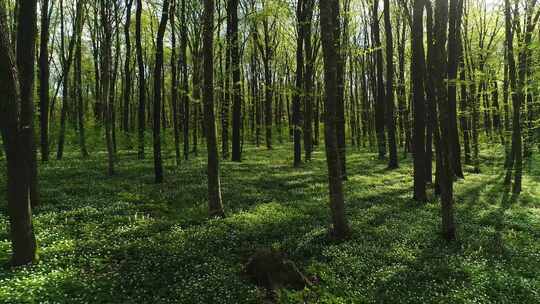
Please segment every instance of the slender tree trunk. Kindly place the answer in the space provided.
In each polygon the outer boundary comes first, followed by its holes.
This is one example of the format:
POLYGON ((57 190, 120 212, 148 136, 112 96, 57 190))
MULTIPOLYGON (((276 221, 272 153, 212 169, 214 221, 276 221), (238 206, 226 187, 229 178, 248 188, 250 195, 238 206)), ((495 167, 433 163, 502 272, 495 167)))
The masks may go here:
POLYGON ((19 7, 18 18, 17 56, 18 68, 12 51, 14 47, 10 43, 4 3, 0 3, 0 94, 5 99, 0 116, 0 128, 6 149, 7 165, 7 208, 10 224, 10 233, 12 253, 11 264, 15 266, 30 264, 36 259, 36 242, 33 230, 31 203, 31 187, 32 179, 28 172, 31 165, 31 159, 28 155, 28 151, 32 151, 32 143, 28 138, 34 136, 32 123, 33 115, 33 105, 32 101, 34 60, 35 56, 36 18, 36 1, 23 1, 19 7), (18 92, 27 89, 24 97, 18 92))
POLYGON ((315 99, 315 95, 313 91, 314 87, 313 83, 314 81, 316 53, 314 52, 312 42, 312 28, 313 12, 315 1, 313 0, 304 0, 304 28, 303 32, 304 40, 304 48, 306 56, 305 61, 305 74, 303 78, 304 82, 304 126, 303 130, 304 138, 305 161, 311 161, 313 149, 313 111, 315 99))
POLYGON ((180 138, 180 120, 179 116, 178 93, 179 81, 177 73, 177 69, 176 38, 176 25, 175 21, 176 7, 176 0, 172 0, 170 13, 171 43, 171 59, 170 63, 171 67, 171 101, 172 105, 173 125, 174 139, 175 153, 175 157, 177 166, 179 166, 181 161, 180 138))
MULTIPOLYGON (((110 106, 109 108, 111 112, 111 135, 113 150, 113 157, 116 157, 117 151, 116 123, 116 112, 117 82, 118 68, 120 60, 120 31, 119 4, 115 1, 113 5, 114 11, 114 19, 115 27, 114 25, 115 45, 114 61, 112 67, 110 82, 111 87, 109 92, 110 96, 110 106)), ((113 60, 112 55, 111 56, 111 60, 113 60)))
POLYGON ((511 131, 510 122, 510 118, 509 95, 509 79, 508 73, 509 75, 508 58, 508 52, 506 44, 505 43, 504 62, 504 69, 503 74, 504 72, 503 87, 503 97, 504 119, 504 132, 506 133, 510 133, 511 131))
POLYGON ((93 15, 93 26, 91 27, 92 52, 94 69, 94 110, 94 117, 96 124, 96 128, 100 127, 103 121, 103 108, 101 94, 101 74, 99 53, 101 44, 99 38, 99 10, 99 5, 95 4, 93 7, 94 10, 93 15))
MULTIPOLYGON (((398 66, 399 70, 398 75, 398 87, 399 127, 401 131, 402 136, 402 140, 401 144, 404 150, 405 155, 410 151, 411 131, 409 115, 407 104, 406 88, 405 79, 405 59, 406 31, 407 27, 405 23, 403 23, 401 29, 401 36, 398 40, 398 66)), ((425 69, 425 63, 424 65, 424 71, 425 69)))
POLYGON ((477 87, 473 82, 471 93, 471 100, 470 105, 472 109, 472 121, 471 119, 473 154, 472 160, 474 168, 474 173, 480 173, 479 148, 479 133, 478 129, 479 119, 479 106, 478 101, 481 97, 481 92, 477 88, 477 87))
POLYGON ((184 159, 188 161, 189 155, 189 130, 190 114, 189 91, 189 80, 187 58, 187 49, 188 37, 187 33, 186 10, 186 0, 181 0, 181 21, 182 27, 181 29, 180 56, 182 75, 182 86, 181 90, 182 92, 183 122, 183 149, 184 159))
POLYGON ((193 68, 192 79, 193 93, 193 97, 195 101, 193 105, 193 110, 192 139, 192 151, 196 157, 198 150, 198 137, 200 112, 201 92, 201 72, 200 61, 201 53, 198 45, 194 48, 197 55, 193 59, 193 68))
POLYGON ((342 27, 338 26, 339 33, 334 34, 339 38, 337 42, 338 59, 337 64, 337 82, 338 88, 337 95, 336 124, 337 122, 336 128, 339 154, 340 160, 342 179, 347 181, 346 152, 346 129, 345 106, 345 80, 347 57, 346 49, 348 48, 349 32, 349 22, 350 18, 349 14, 350 6, 350 0, 346 0, 344 3, 344 8, 343 19, 338 15, 341 24, 341 18, 342 20, 342 27))
POLYGON ((378 18, 379 13, 378 9, 379 1, 373 1, 372 21, 373 21, 372 27, 374 48, 375 48, 376 74, 376 88, 377 86, 375 101, 375 120, 378 148, 379 159, 384 159, 386 155, 386 138, 384 130, 385 122, 385 92, 383 76, 383 60, 380 37, 379 19, 378 18))
POLYGON ((82 82, 82 39, 81 35, 82 27, 82 23, 77 26, 79 32, 76 37, 75 60, 75 98, 77 105, 77 120, 78 124, 79 140, 81 155, 84 159, 88 157, 88 153, 86 145, 85 130, 85 110, 83 105, 82 82))
MULTIPOLYGON (((318 146, 320 141, 320 111, 321 97, 319 97, 319 94, 315 94, 315 103, 314 120, 313 118, 314 124, 314 145, 318 146)), ((315 92, 319 93, 320 91, 320 87, 323 85, 317 84, 316 87, 315 92)))
POLYGON ((393 50, 393 42, 390 9, 390 0, 384 0, 384 13, 386 44, 386 62, 387 66, 386 73, 387 71, 386 80, 386 125, 388 136, 389 159, 388 168, 393 169, 398 168, 398 162, 396 138, 396 130, 394 112, 395 105, 394 104, 394 90, 393 83, 394 73, 393 50))
POLYGON ((304 17, 304 4, 302 0, 299 0, 297 4, 297 11, 296 11, 298 23, 297 27, 298 31, 297 36, 296 61, 296 86, 293 97, 292 112, 293 117, 292 117, 294 129, 293 131, 294 153, 294 167, 297 167, 301 165, 301 136, 302 132, 301 121, 301 106, 304 93, 303 88, 304 80, 303 82, 304 70, 304 48, 303 50, 304 32, 305 26, 302 25, 306 21, 304 17))
POLYGON ((131 42, 130 37, 131 15, 131 11, 133 0, 126 0, 126 18, 124 30, 125 44, 125 50, 124 75, 124 90, 123 97, 124 101, 123 110, 123 129, 126 134, 129 133, 130 112, 131 96, 131 83, 132 79, 131 70, 131 42))
POLYGON ((459 46, 461 24, 462 6, 463 0, 449 2, 451 5, 449 13, 448 50, 448 99, 450 126, 449 131, 450 151, 450 157, 453 174, 459 178, 464 178, 461 161, 461 150, 457 122, 457 73, 459 61, 458 59, 460 51, 459 46))
POLYGON ((427 200, 426 192, 425 144, 426 119, 424 94, 425 64, 423 29, 423 16, 424 0, 414 0, 413 5, 413 21, 411 33, 412 37, 411 44, 412 55, 411 68, 411 72, 413 92, 414 120, 413 125, 413 155, 414 177, 414 192, 413 196, 415 200, 423 202, 427 200))
POLYGON ((39 105, 40 115, 40 131, 41 153, 42 161, 48 161, 50 152, 49 141, 49 78, 50 74, 49 67, 49 22, 50 24, 49 15, 49 0, 42 0, 41 5, 41 19, 40 42, 39 65, 39 92, 40 100, 39 105))
POLYGON ((38 187, 37 153, 35 140, 34 117, 34 97, 35 59, 37 28, 36 22, 37 16, 37 4, 35 0, 29 0, 19 4, 18 12, 17 35, 17 52, 16 57, 19 75, 20 85, 21 110, 20 115, 21 124, 27 129, 22 135, 22 140, 27 148, 22 151, 27 162, 27 170, 26 170, 30 200, 32 208, 38 206, 40 202, 38 187))
POLYGON ((460 123, 463 135, 464 154, 465 158, 465 164, 471 164, 471 154, 470 141, 469 118, 469 111, 470 109, 468 99, 468 95, 466 81, 466 75, 464 58, 463 49, 461 52, 460 67, 460 79, 461 85, 460 108, 461 112, 460 119, 460 123))
POLYGON ((337 119, 336 114, 337 106, 336 102, 338 94, 338 56, 337 46, 340 40, 339 31, 339 0, 319 1, 320 9, 320 17, 321 37, 323 49, 325 89, 325 139, 326 153, 329 181, 330 203, 333 224, 332 233, 335 238, 342 239, 347 237, 350 230, 345 213, 344 199, 341 168, 338 147, 336 131, 337 125, 337 119))
POLYGON ((239 162, 241 161, 241 139, 242 117, 242 103, 241 80, 241 69, 240 62, 241 56, 239 50, 238 17, 238 10, 239 0, 228 0, 227 12, 228 22, 227 28, 228 30, 230 25, 230 40, 231 46, 230 50, 231 54, 232 78, 233 83, 232 86, 232 112, 232 161, 239 162))
MULTIPOLYGON (((429 1, 425 1, 426 11, 427 43, 427 56, 425 84, 427 111, 426 119, 427 119, 426 125, 425 154, 426 182, 431 183, 433 182, 433 137, 436 126, 436 120, 437 112, 435 99, 436 99, 434 87, 435 87, 434 82, 435 69, 434 58, 433 19, 433 10, 429 1)), ((439 190, 437 185, 435 182, 435 193, 439 195, 439 190)))
POLYGON ((101 8, 101 20, 103 31, 102 58, 101 63, 102 61, 102 92, 101 97, 105 99, 104 106, 105 133, 107 150, 108 170, 108 175, 110 176, 114 175, 114 150, 112 136, 112 103, 110 91, 111 87, 110 83, 111 81, 111 62, 112 57, 111 53, 112 39, 112 31, 111 27, 112 21, 112 15, 110 11, 111 7, 111 3, 107 0, 100 0, 101 8))
POLYGON ((143 54, 142 47, 141 27, 142 9, 142 0, 136 0, 137 4, 136 13, 136 48, 138 67, 138 72, 139 80, 138 84, 139 90, 138 96, 139 100, 138 111, 138 159, 144 159, 145 155, 145 137, 146 115, 146 99, 145 76, 145 70, 143 54))
MULTIPOLYGON (((440 167, 437 171, 438 179, 438 184, 441 194, 442 216, 442 230, 443 236, 447 241, 454 240, 456 236, 453 206, 453 173, 451 159, 451 155, 452 143, 450 137, 451 127, 450 109, 451 105, 449 104, 447 87, 445 83, 445 78, 448 72, 443 69, 438 69, 435 78, 435 87, 437 94, 437 98, 439 126, 437 130, 436 139, 438 149, 437 158, 440 163, 440 167)), ((438 66, 443 67, 447 66, 446 44, 448 27, 448 11, 449 9, 448 0, 436 0, 435 5, 435 27, 434 61, 438 66)), ((451 14, 454 14, 457 6, 457 0, 450 0, 451 14)), ((449 58, 458 58, 455 55, 450 53, 456 50, 450 48, 449 53, 449 58)), ((454 42, 449 41, 451 45, 454 42)))
MULTIPOLYGON (((60 0, 59 4, 60 8, 60 57, 62 69, 62 103, 60 123, 60 127, 58 139, 57 155, 56 156, 57 160, 61 160, 63 156, 64 145, 65 139, 65 128, 67 112, 68 100, 68 81, 70 62, 66 57, 65 42, 65 35, 64 8, 64 4, 63 0, 60 0)), ((75 41, 72 37, 71 41, 75 41)), ((70 53, 68 56, 70 57, 70 53)))
POLYGON ((219 171, 219 162, 217 148, 214 110, 213 73, 213 39, 214 17, 214 0, 204 0, 203 27, 203 74, 204 84, 203 97, 207 147, 208 159, 208 191, 209 213, 210 217, 224 217, 224 213, 221 195, 221 189, 219 171))
POLYGON ((264 65, 265 96, 264 110, 265 130, 266 145, 268 149, 272 149, 272 114, 273 92, 272 71, 271 67, 272 57, 271 53, 273 52, 270 45, 269 32, 268 26, 266 24, 265 29, 265 52, 263 65, 264 65))
MULTIPOLYGON (((225 73, 223 73, 223 56, 221 55, 222 51, 222 43, 218 43, 218 54, 220 70, 222 91, 219 107, 221 107, 221 157, 225 160, 230 158, 230 142, 230 117, 232 93, 231 76, 232 72, 231 61, 232 35, 230 23, 230 18, 228 8, 228 0, 226 4, 227 16, 226 38, 225 53, 225 73)), ((218 22, 218 29, 217 27, 218 37, 221 33, 221 22, 218 22)), ((218 0, 218 20, 222 19, 220 15, 221 11, 219 6, 220 2, 218 0)))
POLYGON ((164 0, 163 4, 162 13, 157 35, 156 42, 155 65, 153 79, 154 77, 154 88, 153 111, 153 148, 154 160, 155 182, 158 183, 163 183, 163 168, 161 150, 161 128, 160 124, 161 120, 162 86, 163 52, 163 42, 169 11, 169 0, 164 0))
POLYGON ((494 129, 497 133, 498 134, 502 144, 504 145, 504 137, 502 127, 500 111, 499 98, 499 90, 497 80, 493 80, 492 83, 492 95, 493 117, 493 125, 494 129))

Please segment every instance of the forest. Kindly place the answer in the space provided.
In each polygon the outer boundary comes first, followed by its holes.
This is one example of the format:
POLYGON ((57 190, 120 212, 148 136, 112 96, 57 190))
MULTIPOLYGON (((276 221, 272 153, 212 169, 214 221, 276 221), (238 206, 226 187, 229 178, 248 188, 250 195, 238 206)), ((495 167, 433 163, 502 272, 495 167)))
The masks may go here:
POLYGON ((17 0, 0 0, 0 303, 540 303, 540 3, 536 0, 17 0))

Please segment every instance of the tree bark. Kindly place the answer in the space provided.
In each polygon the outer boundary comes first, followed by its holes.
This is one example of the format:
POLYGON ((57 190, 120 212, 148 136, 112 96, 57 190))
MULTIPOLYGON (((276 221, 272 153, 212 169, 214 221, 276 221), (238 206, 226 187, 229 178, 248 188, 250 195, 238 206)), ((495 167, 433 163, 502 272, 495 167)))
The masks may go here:
POLYGON ((219 171, 219 162, 217 149, 214 107, 213 64, 213 39, 214 17, 214 0, 204 0, 203 27, 203 82, 204 88, 203 92, 204 114, 206 134, 208 161, 207 176, 208 174, 208 193, 209 213, 210 217, 223 217, 225 214, 223 209, 219 171))
POLYGON ((131 83, 132 79, 131 70, 131 42, 130 37, 131 15, 131 11, 133 0, 126 0, 126 18, 124 30, 125 44, 125 51, 124 76, 124 90, 123 97, 124 101, 123 110, 123 129, 125 133, 129 133, 129 125, 130 119, 129 119, 131 99, 131 83))
POLYGON ((425 67, 425 63, 423 30, 423 16, 424 0, 414 0, 413 5, 413 16, 411 48, 412 52, 411 71, 413 94, 414 119, 413 124, 413 156, 414 178, 414 190, 413 199, 423 202, 427 200, 426 192, 425 144, 426 118, 424 93, 425 67))
POLYGON ((333 227, 332 232, 333 236, 338 239, 344 239, 349 235, 350 231, 345 213, 344 199, 341 168, 336 131, 337 126, 336 119, 338 88, 338 52, 337 47, 340 37, 336 34, 340 32, 339 25, 339 0, 319 1, 320 9, 320 17, 321 37, 323 49, 325 90, 325 142, 327 163, 329 179, 330 207, 331 207, 333 227))
POLYGON ((239 0, 228 0, 227 12, 228 22, 227 29, 230 34, 230 44, 231 42, 230 50, 232 74, 232 104, 232 161, 239 162, 241 161, 241 139, 242 117, 242 98, 240 73, 241 69, 240 62, 241 56, 239 50, 238 19, 238 10, 239 0))
POLYGON ((155 65, 153 79, 154 77, 154 89, 153 112, 153 148, 154 160, 155 182, 158 183, 163 183, 163 168, 161 150, 161 119, 162 111, 161 107, 162 99, 162 86, 163 54, 163 40, 169 13, 169 0, 164 0, 163 3, 162 13, 157 35, 156 42, 155 65))
POLYGON ((375 125, 377 137, 379 159, 383 160, 386 156, 386 138, 384 130, 385 124, 385 92, 383 76, 383 66, 382 47, 380 39, 380 32, 378 15, 379 13, 378 9, 379 1, 373 1, 372 22, 373 44, 373 48, 375 48, 376 76, 376 80, 375 81, 376 85, 375 110, 375 125))
POLYGON ((462 6, 463 0, 450 2, 449 15, 448 48, 448 99, 450 126, 449 125, 450 157, 453 173, 457 178, 464 178, 461 161, 461 150, 457 122, 457 72, 459 63, 458 58, 460 52, 459 48, 459 44, 461 24, 462 6))
POLYGON ((102 91, 101 98, 105 98, 104 105, 105 134, 106 140, 108 169, 108 175, 110 176, 114 175, 114 150, 112 138, 112 112, 113 110, 111 106, 112 103, 110 91, 111 87, 111 65, 112 57, 111 53, 112 33, 111 25, 113 20, 112 21, 111 6, 109 0, 100 0, 101 8, 101 23, 104 37, 102 47, 102 57, 101 61, 102 65, 101 69, 102 73, 101 80, 102 78, 102 85, 101 87, 102 91))
POLYGON ((74 67, 75 73, 75 96, 77 113, 77 117, 79 137, 79 142, 81 154, 82 158, 88 158, 88 153, 86 145, 85 128, 85 110, 83 105, 82 80, 82 39, 81 34, 83 25, 82 20, 78 20, 79 24, 77 26, 78 33, 76 38, 75 57, 75 63, 74 67))
POLYGON ((393 169, 398 168, 398 162, 396 138, 396 129, 394 113, 394 89, 393 85, 394 73, 393 50, 393 40, 390 9, 390 0, 384 0, 384 18, 386 42, 386 65, 387 63, 386 76, 386 125, 388 136, 389 159, 388 166, 389 169, 393 169))
POLYGON ((75 43, 78 30, 77 25, 80 21, 82 10, 82 2, 78 2, 76 12, 75 22, 73 24, 73 34, 69 41, 69 44, 66 57, 66 52, 64 44, 65 39, 64 28, 64 2, 60 0, 60 10, 61 42, 60 51, 62 70, 62 104, 60 122, 60 127, 58 141, 57 153, 56 158, 60 161, 63 157, 65 138, 66 123, 69 106, 69 75, 71 67, 75 43))
MULTIPOLYGON (((439 109, 438 114, 439 125, 436 131, 436 145, 438 146, 437 157, 440 167, 437 171, 438 183, 441 195, 442 215, 442 233, 444 238, 449 241, 454 240, 456 236, 453 206, 453 173, 451 159, 452 142, 449 138, 451 130, 450 107, 448 97, 448 89, 445 80, 447 73, 444 69, 438 69, 435 76, 435 87, 437 104, 439 109)), ((448 25, 448 0, 436 0, 435 5, 435 16, 434 36, 435 40, 434 49, 434 62, 440 67, 448 66, 446 48, 448 25)), ((450 0, 450 7, 455 7, 456 0, 450 0)), ((452 58, 453 54, 447 54, 452 58)), ((450 48, 449 53, 453 52, 450 48)))
POLYGON ((27 151, 31 151, 32 147, 29 137, 33 137, 32 123, 27 120, 33 118, 32 104, 23 104, 31 100, 33 79, 28 77, 33 75, 36 28, 36 1, 23 1, 19 10, 18 21, 19 31, 24 30, 24 37, 18 34, 18 48, 17 61, 25 59, 25 65, 21 73, 27 73, 19 79, 19 71, 12 52, 14 48, 10 42, 4 4, 0 2, 0 95, 4 97, 4 101, 0 105, 0 127, 6 149, 7 165, 7 206, 10 224, 10 234, 12 251, 11 264, 15 266, 30 264, 36 260, 36 242, 32 222, 32 214, 30 198, 31 177, 27 174, 30 164, 30 160, 27 151), (26 95, 27 100, 23 100, 20 91, 24 88, 29 90, 26 95))
POLYGON ((49 159, 50 150, 49 141, 49 93, 49 79, 50 75, 49 60, 49 26, 50 22, 49 13, 49 0, 42 0, 41 5, 41 19, 40 42, 39 65, 39 92, 40 100, 39 104, 40 116, 40 132, 41 154, 42 161, 47 162, 49 159))
POLYGON ((301 137, 302 133, 301 118, 301 108, 304 92, 303 88, 304 80, 303 82, 304 72, 304 32, 305 26, 302 24, 306 21, 304 17, 304 4, 302 0, 298 0, 296 14, 298 22, 297 27, 296 65, 296 85, 293 98, 292 107, 293 132, 294 152, 294 160, 293 164, 295 168, 301 166, 301 137))
POLYGON ((311 161, 313 149, 313 111, 315 99, 315 95, 313 91, 314 87, 313 83, 315 76, 315 71, 316 51, 313 50, 312 39, 312 28, 313 12, 315 1, 313 0, 304 0, 303 4, 304 6, 304 29, 303 29, 305 57, 305 71, 303 79, 304 81, 304 124, 303 129, 304 141, 305 161, 311 161))
POLYGON ((136 0, 137 4, 136 13, 136 48, 138 67, 138 72, 139 80, 138 84, 139 88, 138 96, 139 100, 138 109, 138 159, 144 159, 145 155, 145 137, 146 115, 146 104, 145 71, 144 60, 143 56, 141 31, 142 13, 142 0, 136 0))
POLYGON ((176 165, 179 166, 181 161, 180 140, 180 122, 179 113, 178 94, 179 82, 177 70, 178 64, 177 65, 176 40, 176 25, 175 21, 176 9, 176 0, 172 0, 170 12, 171 44, 171 59, 170 63, 171 67, 171 98, 173 121, 174 142, 175 152, 176 165))
POLYGON ((336 123, 337 141, 340 160, 342 179, 347 181, 346 150, 346 128, 345 105, 345 80, 347 57, 346 49, 348 48, 349 32, 349 21, 351 17, 349 16, 350 6, 350 0, 346 0, 344 3, 344 10, 343 17, 341 17, 341 12, 338 16, 339 25, 343 22, 342 27, 338 25, 337 31, 340 31, 334 35, 340 39, 336 40, 338 56, 337 67, 337 84, 338 88, 337 95, 336 123))
POLYGON ((187 58, 187 50, 188 38, 187 29, 186 6, 186 0, 181 0, 181 20, 182 26, 180 36, 181 34, 180 51, 180 56, 182 75, 182 85, 181 89, 183 116, 182 118, 183 122, 183 150, 184 159, 187 160, 189 159, 189 128, 190 114, 189 91, 189 80, 187 58))

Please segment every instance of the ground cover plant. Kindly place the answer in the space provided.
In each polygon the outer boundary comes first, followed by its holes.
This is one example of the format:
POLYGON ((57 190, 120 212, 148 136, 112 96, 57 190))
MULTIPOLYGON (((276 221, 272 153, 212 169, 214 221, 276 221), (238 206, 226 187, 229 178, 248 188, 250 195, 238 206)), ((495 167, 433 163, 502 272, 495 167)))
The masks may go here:
MULTIPOLYGON (((64 161, 52 161, 40 171, 42 205, 34 212, 34 226, 39 247, 39 264, 26 268, 4 269, 0 276, 0 300, 5 303, 260 303, 266 296, 265 292, 242 275, 244 265, 251 254, 259 248, 280 248, 309 276, 316 277, 316 285, 301 291, 280 290, 279 301, 283 303, 374 303, 389 303, 399 299, 399 303, 538 303, 540 290, 539 266, 540 191, 536 159, 532 160, 524 181, 526 191, 518 198, 511 195, 502 183, 501 158, 494 156, 501 146, 486 147, 481 154, 484 165, 481 174, 466 174, 466 179, 456 185, 456 219, 459 229, 457 241, 449 246, 439 235, 440 205, 432 195, 426 204, 420 204, 411 199, 410 191, 412 180, 410 160, 403 159, 401 169, 389 172, 374 152, 353 150, 348 154, 349 180, 345 186, 347 216, 351 219, 352 236, 344 242, 333 242, 327 235, 328 222, 326 177, 323 152, 315 150, 313 161, 295 169, 290 166, 289 146, 281 145, 270 152, 263 149, 247 149, 244 163, 222 162, 223 197, 228 211, 225 219, 207 220, 204 158, 199 156, 176 167, 172 157, 165 157, 166 183, 159 185, 153 183, 151 160, 139 161, 133 153, 121 150, 118 161, 118 175, 104 178, 105 154, 94 151, 91 159, 81 161, 75 151, 68 152, 64 161)), ((2 262, 8 262, 10 247, 7 232, 8 219, 3 211, 2 216, 2 262)))
POLYGON ((0 0, 0 285, 0 303, 540 303, 540 234, 540 106, 539 98, 540 2, 531 0, 0 0))

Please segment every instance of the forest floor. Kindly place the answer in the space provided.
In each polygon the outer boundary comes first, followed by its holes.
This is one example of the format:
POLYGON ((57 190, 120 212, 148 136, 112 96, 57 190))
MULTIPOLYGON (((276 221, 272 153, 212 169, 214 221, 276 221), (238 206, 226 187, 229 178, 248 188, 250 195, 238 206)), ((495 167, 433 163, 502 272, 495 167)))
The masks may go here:
MULTIPOLYGON (((40 169, 42 204, 34 213, 34 227, 38 238, 40 262, 32 267, 0 270, 0 303, 259 303, 265 294, 242 275, 243 266, 254 251, 261 248, 276 248, 284 251, 307 275, 319 278, 317 285, 302 291, 280 291, 278 300, 283 303, 482 303, 540 303, 540 158, 533 159, 527 166, 522 195, 513 197, 502 184, 501 148, 495 146, 481 150, 482 174, 466 173, 466 179, 455 183, 458 241, 447 245, 438 234, 440 223, 440 205, 435 199, 426 204, 417 204, 411 199, 412 171, 410 159, 402 159, 400 169, 387 172, 385 163, 377 160, 374 153, 350 150, 348 156, 349 181, 345 185, 347 214, 352 228, 352 237, 347 242, 335 243, 327 239, 329 216, 325 157, 321 146, 314 154, 314 160, 298 169, 292 168, 291 145, 279 145, 273 151, 247 146, 242 163, 221 162, 223 200, 227 215, 225 219, 207 220, 205 169, 204 153, 176 167, 170 149, 165 158, 165 184, 154 185, 151 149, 147 149, 147 160, 138 161, 135 153, 120 151, 116 177, 106 177, 106 153, 95 151, 89 160, 81 160, 77 151, 69 151, 63 161, 51 161, 40 169)), ((0 263, 9 259, 8 221, 5 209, 5 174, 0 175, 0 263)), ((0 161, 0 171, 5 172, 5 161, 0 161)))

